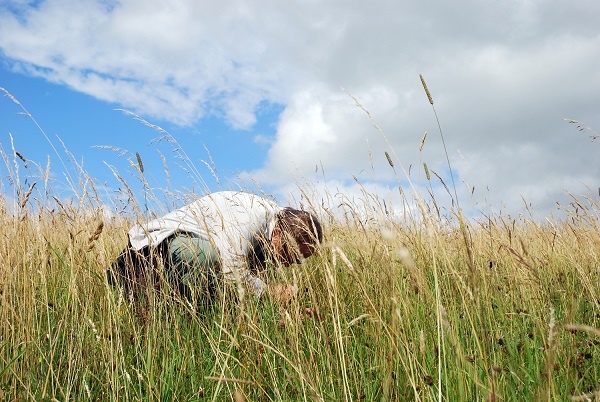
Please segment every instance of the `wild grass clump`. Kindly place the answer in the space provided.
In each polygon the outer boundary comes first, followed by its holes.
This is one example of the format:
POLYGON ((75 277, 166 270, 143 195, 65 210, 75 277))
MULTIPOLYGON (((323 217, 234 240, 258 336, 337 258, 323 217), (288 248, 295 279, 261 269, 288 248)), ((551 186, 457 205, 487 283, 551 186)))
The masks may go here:
MULTIPOLYGON (((146 206, 136 206, 134 214, 125 218, 108 216, 101 207, 103 202, 93 191, 81 193, 71 203, 53 194, 51 185, 21 186, 22 178, 12 176, 19 202, 9 204, 5 194, 0 202, 0 400, 366 400, 584 400, 598 395, 600 380, 599 342, 600 296, 598 201, 575 197, 564 208, 566 219, 541 222, 499 214, 471 220, 454 210, 460 224, 440 216, 432 190, 428 199, 403 191, 405 215, 386 214, 387 206, 365 190, 363 200, 369 207, 344 200, 342 212, 317 200, 308 200, 323 221, 326 239, 319 253, 299 266, 279 270, 279 281, 296 284, 301 292, 293 302, 283 306, 270 300, 218 298, 211 304, 193 305, 151 290, 142 304, 107 283, 104 272, 126 243, 126 234, 133 221, 147 219, 146 206)), ((139 166, 140 182, 145 183, 140 155, 131 162, 139 166)), ((147 194, 140 202, 147 203, 153 195, 144 183, 147 194)), ((399 163, 386 153, 391 169, 399 163)), ((133 195, 124 185, 124 198, 133 195)), ((311 194, 311 189, 299 188, 303 194, 311 194)))
POLYGON ((321 254, 295 269, 283 272, 282 279, 298 285, 302 292, 294 303, 283 307, 266 300, 247 299, 244 307, 222 300, 209 307, 190 306, 156 294, 143 309, 137 306, 124 294, 108 285, 103 272, 124 245, 128 221, 106 220, 101 214, 32 213, 18 217, 1 208, 0 222, 5 231, 0 242, 2 260, 0 280, 0 387, 6 399, 174 399, 230 398, 236 391, 248 400, 264 399, 281 400, 309 399, 326 400, 430 400, 442 395, 449 400, 563 398, 596 392, 600 373, 597 352, 598 333, 581 326, 596 328, 600 316, 598 258, 599 233, 589 222, 599 206, 590 202, 567 221, 543 224, 500 216, 467 223, 472 243, 475 272, 471 272, 460 229, 387 222, 385 226, 370 226, 360 221, 330 222, 321 254))

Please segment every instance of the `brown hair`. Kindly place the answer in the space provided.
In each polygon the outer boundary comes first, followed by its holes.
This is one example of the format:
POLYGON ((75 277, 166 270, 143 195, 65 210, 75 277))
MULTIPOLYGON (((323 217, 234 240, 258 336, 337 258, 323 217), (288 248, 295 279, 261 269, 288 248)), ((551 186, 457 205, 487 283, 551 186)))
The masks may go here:
POLYGON ((288 207, 279 212, 277 218, 277 225, 290 236, 299 244, 305 244, 313 246, 314 249, 318 248, 319 244, 323 241, 323 234, 322 227, 317 217, 313 214, 309 212, 295 209, 288 207))

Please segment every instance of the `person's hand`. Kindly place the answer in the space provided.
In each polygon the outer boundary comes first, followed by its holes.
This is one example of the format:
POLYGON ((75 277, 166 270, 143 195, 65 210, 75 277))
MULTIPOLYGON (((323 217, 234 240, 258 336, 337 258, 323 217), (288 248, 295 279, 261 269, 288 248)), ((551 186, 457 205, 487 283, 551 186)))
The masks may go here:
POLYGON ((316 309, 317 308, 305 307, 301 312, 303 318, 316 317, 318 318, 318 313, 316 309))
POLYGON ((270 285, 268 289, 270 296, 282 304, 287 304, 293 300, 296 296, 298 292, 297 286, 291 285, 276 284, 274 285, 270 285))

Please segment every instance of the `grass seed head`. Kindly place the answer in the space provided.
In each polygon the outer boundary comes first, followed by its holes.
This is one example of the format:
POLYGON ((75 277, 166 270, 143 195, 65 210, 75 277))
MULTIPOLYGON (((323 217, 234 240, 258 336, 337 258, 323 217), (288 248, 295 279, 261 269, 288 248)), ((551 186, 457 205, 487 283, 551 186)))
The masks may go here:
POLYGON ((141 173, 144 173, 144 168, 142 160, 140 155, 137 151, 136 154, 136 156, 139 167, 141 173))
POLYGON ((25 168, 28 168, 27 161, 21 153, 17 151, 15 151, 15 155, 23 162, 25 168))
POLYGON ((427 96, 430 104, 433 105, 434 103, 431 95, 429 91, 426 83, 422 75, 420 73, 420 79, 421 81, 427 96))
POLYGON ((390 166, 393 168, 394 166, 393 162, 388 152, 386 151, 385 150, 385 155, 390 166))
POLYGON ((104 222, 100 221, 95 231, 88 239, 88 251, 91 251, 94 247, 95 242, 97 241, 100 236, 102 232, 104 227, 104 222))
POLYGON ((30 186, 28 190, 22 198, 20 202, 20 206, 22 210, 26 205, 33 190, 36 184, 36 182, 33 182, 30 186))

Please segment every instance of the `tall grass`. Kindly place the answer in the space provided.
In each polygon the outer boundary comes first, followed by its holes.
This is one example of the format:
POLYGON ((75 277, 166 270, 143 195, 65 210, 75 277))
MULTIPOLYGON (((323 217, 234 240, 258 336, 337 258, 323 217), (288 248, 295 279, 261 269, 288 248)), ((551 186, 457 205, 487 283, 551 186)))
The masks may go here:
MULTIPOLYGON (((296 284, 302 292, 289 306, 246 297, 242 304, 219 298, 214 304, 197 306, 150 292, 147 305, 136 305, 127 294, 109 286, 103 273, 124 245, 131 220, 146 219, 145 207, 137 207, 137 215, 130 218, 107 218, 98 207, 101 201, 92 190, 79 196, 90 201, 68 203, 53 197, 51 185, 18 188, 19 199, 15 208, 3 198, 0 214, 0 400, 367 400, 556 400, 593 398, 600 387, 600 363, 597 351, 600 310, 600 234, 598 226, 599 203, 594 199, 575 199, 564 208, 567 218, 540 223, 520 216, 491 215, 481 219, 462 218, 458 226, 436 214, 434 191, 425 197, 404 192, 407 213, 397 219, 378 198, 364 190, 363 205, 344 200, 342 214, 333 212, 333 206, 307 199, 324 221, 326 241, 319 253, 301 265, 280 271, 280 281, 296 284)), ((13 185, 19 187, 22 179, 11 169, 13 185)), ((13 154, 2 154, 8 166, 13 166, 13 154)), ((312 194, 311 188, 301 187, 302 194, 312 194)))

